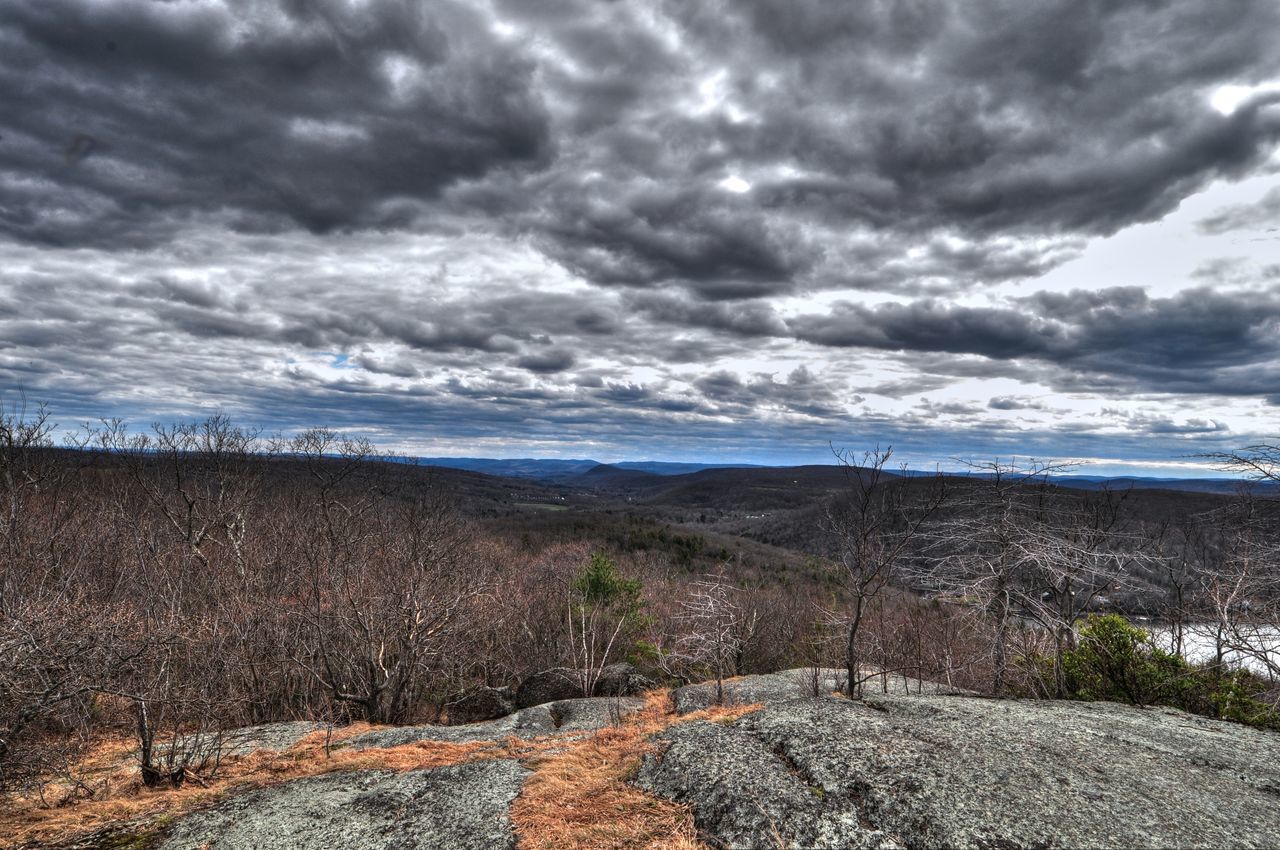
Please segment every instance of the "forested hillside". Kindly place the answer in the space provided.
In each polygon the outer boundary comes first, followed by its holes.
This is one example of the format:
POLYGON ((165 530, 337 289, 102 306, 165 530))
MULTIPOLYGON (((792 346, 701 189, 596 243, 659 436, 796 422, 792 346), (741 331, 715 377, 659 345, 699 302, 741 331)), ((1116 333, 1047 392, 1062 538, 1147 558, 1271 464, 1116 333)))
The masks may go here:
POLYGON ((871 669, 996 695, 1104 697, 1139 703, 1162 702, 1266 726, 1275 722, 1276 630, 1280 622, 1276 503, 1256 496, 1069 489, 1048 483, 1048 465, 991 465, 981 477, 899 476, 887 451, 844 457, 842 465, 791 469, 715 469, 662 478, 638 471, 611 472, 608 487, 542 483, 391 461, 367 441, 320 429, 271 440, 222 417, 137 431, 109 421, 56 445, 49 417, 38 413, 0 418, 0 548, 0 782, 7 794, 30 794, 59 776, 63 804, 96 792, 76 774, 77 758, 105 735, 132 736, 145 786, 178 786, 213 768, 207 744, 232 727, 288 720, 393 724, 457 720, 474 694, 519 684, 548 669, 576 670, 579 692, 592 694, 608 666, 627 660, 645 681, 674 683, 808 666, 846 670, 840 688, 857 697, 871 669), (1209 625, 1216 643, 1207 667, 1182 661, 1186 627, 1209 625), (1092 616, 1103 611, 1159 618, 1159 642, 1092 616))

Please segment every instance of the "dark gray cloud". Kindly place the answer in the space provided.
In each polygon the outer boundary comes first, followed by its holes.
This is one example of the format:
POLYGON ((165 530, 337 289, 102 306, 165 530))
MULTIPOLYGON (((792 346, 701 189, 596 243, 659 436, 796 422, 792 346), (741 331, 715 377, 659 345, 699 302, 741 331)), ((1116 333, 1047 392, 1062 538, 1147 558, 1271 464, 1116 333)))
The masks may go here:
POLYGON ((1000 397, 992 397, 988 402, 988 407, 995 410, 1041 410, 1046 407, 1042 404, 1030 399, 1021 398, 1009 396, 1002 396, 1000 397))
MULTIPOLYGON (((977 241, 964 254, 983 263, 993 234, 1111 233, 1129 223, 1157 219, 1212 177, 1240 175, 1269 155, 1280 124, 1264 97, 1250 101, 1227 117, 1209 108, 1206 91, 1216 84, 1275 72, 1272 38, 1279 14, 1273 4, 1255 1, 1226 9, 1191 3, 1087 3, 945 2, 844 4, 761 1, 669 5, 669 9, 706 58, 704 69, 724 69, 723 87, 740 120, 718 113, 700 120, 669 118, 672 139, 699 133, 709 153, 694 161, 716 177, 731 167, 754 180, 753 198, 774 220, 800 219, 819 227, 839 222, 836 232, 866 229, 911 238, 935 231, 962 233, 977 241)), ((855 263, 842 264, 834 240, 827 247, 835 266, 857 275, 855 263)))
POLYGON ((786 324, 769 303, 760 301, 746 301, 731 303, 690 300, 667 294, 643 294, 631 299, 629 305, 632 310, 655 321, 670 325, 703 329, 747 337, 783 336, 787 334, 786 324))
POLYGON ((999 361, 1026 361, 1059 369, 1041 376, 1063 388, 1077 389, 1118 379, 1132 390, 1163 392, 1212 392, 1246 395, 1270 394, 1280 356, 1280 293, 1273 289, 1223 293, 1207 287, 1187 289, 1167 298, 1152 298, 1141 288, 1119 287, 1100 290, 1074 290, 1067 293, 1040 292, 1008 306, 974 308, 927 300, 870 307, 842 302, 828 313, 799 316, 789 324, 796 338, 826 346, 870 348, 906 352, 969 354, 999 361))
MULTIPOLYGON (((854 4, 811 0, 496 0, 492 3, 329 0, 46 0, 0 6, 0 394, 21 385, 70 413, 169 416, 222 405, 275 426, 354 422, 401 440, 430 427, 463 439, 594 440, 601 445, 665 445, 684 437, 725 452, 778 439, 844 443, 842 433, 935 441, 941 453, 1013 439, 1085 452, 1095 439, 1227 440, 1240 431, 1189 403, 1280 403, 1280 267, 1229 251, 1185 279, 1147 278, 1141 265, 1088 286, 1039 281, 1106 235, 1165 217, 1198 190, 1266 173, 1280 137, 1279 53, 1280 7, 1270 0, 1209 4, 1192 0, 870 0, 854 4), (1072 411, 1109 395, 1132 396, 1129 407, 1082 422, 1072 411), (1227 112, 1210 98, 1221 85, 1259 86, 1227 112)), ((1244 205, 1238 196, 1190 229, 1204 237, 1272 229, 1279 209, 1275 189, 1244 205)))
POLYGON ((567 371, 575 365, 576 357, 572 351, 560 348, 551 348, 522 356, 515 361, 517 365, 532 372, 541 373, 555 373, 567 371))
POLYGON ((1045 352, 1052 343, 1051 337, 1060 330, 1035 316, 1011 309, 961 307, 933 300, 889 304, 874 307, 842 302, 828 313, 801 316, 791 323, 792 330, 799 339, 826 346, 872 348, 896 351, 934 351, 977 354, 1000 359, 1032 356, 1045 352))
POLYGON ((840 418, 842 410, 841 401, 862 402, 862 397, 840 392, 840 388, 814 375, 804 366, 799 366, 790 372, 783 381, 778 381, 774 374, 759 373, 746 380, 731 372, 719 371, 693 377, 690 382, 706 399, 742 413, 765 409, 775 409, 823 418, 840 418))
POLYGON ((883 193, 859 199, 895 227, 903 217, 970 230, 1066 228, 1100 233, 1166 213, 1187 193, 1187 182, 1236 171, 1266 155, 1277 130, 1276 117, 1262 109, 1265 100, 1252 101, 1229 117, 1208 110, 1203 88, 1244 75, 1254 79, 1276 69, 1271 40, 1280 14, 1272 3, 1252 2, 1226 8, 1179 2, 1018 3, 1014 0, 969 2, 865 3, 853 12, 837 4, 760 2, 698 5, 696 14, 711 38, 725 31, 719 20, 746 16, 753 34, 808 81, 809 97, 788 104, 785 86, 769 99, 769 106, 815 122, 821 118, 806 108, 815 100, 846 92, 857 127, 837 142, 829 132, 791 132, 791 151, 823 173, 844 174, 853 167, 880 178, 883 193))
POLYGON ((895 399, 899 399, 924 392, 928 392, 945 387, 952 382, 949 378, 936 375, 913 374, 909 377, 886 381, 875 384, 859 387, 858 392, 895 399))
POLYGON ((575 186, 550 194, 538 218, 525 225, 539 233, 539 244, 548 255, 585 279, 604 285, 647 286, 668 283, 685 283, 705 297, 717 299, 747 298, 791 291, 795 279, 811 269, 822 248, 804 237, 802 229, 784 220, 770 221, 743 199, 740 210, 729 209, 727 201, 692 192, 677 185, 646 188, 628 197, 620 186, 575 186))
POLYGON ((0 227, 17 238, 57 245, 144 245, 169 236, 193 214, 215 215, 234 228, 261 231, 300 226, 318 233, 347 228, 407 227, 446 186, 508 165, 536 163, 550 155, 550 127, 527 60, 495 43, 485 19, 462 4, 401 0, 365 5, 332 0, 302 2, 170 3, 136 0, 107 3, 53 0, 34 4, 7 4, 0 13, 0 39, 6 58, 1 64, 0 177, 8 187, 0 204, 0 227))
POLYGON ((921 411, 922 418, 933 420, 943 416, 958 417, 970 417, 982 412, 982 408, 976 405, 960 402, 934 402, 928 399, 924 399, 915 407, 921 411))
POLYGON ((1061 240, 1157 219, 1213 177, 1241 176, 1267 156, 1280 133, 1275 94, 1251 98, 1227 116, 1208 107, 1211 87, 1280 72, 1272 36, 1280 27, 1280 10, 1268 0, 1243 0, 1228 7, 1185 0, 1133 3, 922 0, 849 4, 786 0, 721 3, 500 2, 492 13, 466 3, 245 0, 239 3, 51 0, 0 11, 2 129, 0 225, 11 237, 56 245, 146 245, 206 216, 243 230, 474 227, 530 235, 548 256, 597 285, 680 285, 711 299, 751 298, 831 285, 920 291, 1035 276, 1063 258, 1061 240), (728 176, 751 184, 746 194, 722 188, 728 176), (1016 235, 1060 240, 1051 245, 1009 240, 1016 235))
POLYGON ((1124 421, 1128 427, 1150 434, 1164 436, 1184 436, 1198 438, 1212 434, 1225 434, 1231 430, 1226 424, 1212 419, 1200 418, 1192 418, 1178 421, 1168 416, 1139 411, 1134 412, 1123 410, 1104 408, 1101 413, 1124 421))

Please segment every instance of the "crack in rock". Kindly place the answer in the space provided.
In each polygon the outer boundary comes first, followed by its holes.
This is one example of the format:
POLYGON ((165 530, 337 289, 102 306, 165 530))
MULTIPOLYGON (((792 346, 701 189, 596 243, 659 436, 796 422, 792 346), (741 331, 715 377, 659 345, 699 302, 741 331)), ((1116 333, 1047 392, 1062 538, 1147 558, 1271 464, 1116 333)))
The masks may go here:
POLYGON ((876 695, 874 706, 832 698, 784 697, 786 689, 774 688, 780 696, 728 729, 705 723, 678 724, 659 736, 667 747, 664 758, 645 760, 638 778, 641 787, 690 805, 699 828, 716 844, 735 847, 771 847, 777 834, 795 846, 1011 848, 1062 847, 1273 847, 1280 830, 1280 735, 1173 711, 1151 712, 1113 704, 1042 701, 994 701, 964 696, 876 695), (752 800, 768 817, 742 801, 752 800))

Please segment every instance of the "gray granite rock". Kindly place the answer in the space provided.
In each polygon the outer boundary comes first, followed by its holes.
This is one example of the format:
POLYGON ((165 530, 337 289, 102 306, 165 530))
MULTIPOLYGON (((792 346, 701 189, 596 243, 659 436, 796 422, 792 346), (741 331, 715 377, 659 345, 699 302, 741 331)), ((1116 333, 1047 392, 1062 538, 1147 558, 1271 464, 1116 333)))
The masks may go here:
MULTIPOLYGON (((724 704, 741 705, 782 701, 806 697, 825 696, 844 689, 847 676, 845 670, 830 668, 798 668, 770 674, 747 675, 725 680, 723 684, 724 704)), ((892 674, 879 675, 877 671, 869 669, 864 672, 863 692, 868 695, 883 694, 931 694, 964 693, 960 690, 946 685, 892 674)), ((675 689, 672 696, 677 712, 682 714, 702 709, 715 703, 716 682, 707 682, 675 689)))
MULTIPOLYGON (((583 697, 583 676, 580 671, 568 668, 556 668, 531 674, 521 682, 516 692, 516 706, 522 709, 551 702, 583 697)), ((598 697, 637 696, 654 687, 654 681, 640 673, 634 665, 626 662, 620 662, 606 666, 600 670, 593 687, 592 695, 598 697)))
POLYGON ((461 743, 480 741, 499 741, 509 736, 526 739, 548 735, 576 732, 590 732, 612 724, 643 705, 643 700, 636 698, 600 698, 562 700, 521 710, 511 715, 494 720, 458 726, 425 725, 374 730, 351 738, 346 744, 357 749, 394 747, 419 741, 431 740, 461 743))
POLYGON ((603 667, 594 689, 594 695, 599 697, 614 696, 637 696, 654 687, 656 683, 651 678, 644 676, 633 664, 621 662, 603 667))
POLYGON ((450 725, 458 725, 501 718, 513 713, 516 709, 514 692, 508 687, 495 688, 487 687, 479 687, 459 696, 446 705, 450 725))
POLYGON ((398 850, 515 848, 515 837, 508 812, 528 771, 513 761, 489 761, 401 773, 382 771, 332 774, 295 781, 249 793, 177 821, 159 845, 162 850, 196 850, 207 847, 223 850, 398 850))
POLYGON ((1007 848, 1056 847, 1274 847, 1280 832, 1280 735, 1164 709, 1143 709, 1103 703, 998 701, 970 697, 887 695, 854 702, 836 698, 779 700, 729 726, 702 722, 675 726, 659 738, 666 752, 646 760, 637 779, 641 787, 691 805, 700 828, 711 842, 732 847, 802 846, 1007 848))
POLYGON ((516 691, 516 704, 518 708, 525 709, 555 701, 584 697, 584 691, 575 670, 564 668, 556 668, 531 674, 521 681, 516 691))
POLYGON ((233 730, 223 734, 222 745, 224 754, 243 755, 262 750, 281 752, 290 748, 307 735, 326 728, 325 724, 306 721, 293 721, 267 724, 233 730))

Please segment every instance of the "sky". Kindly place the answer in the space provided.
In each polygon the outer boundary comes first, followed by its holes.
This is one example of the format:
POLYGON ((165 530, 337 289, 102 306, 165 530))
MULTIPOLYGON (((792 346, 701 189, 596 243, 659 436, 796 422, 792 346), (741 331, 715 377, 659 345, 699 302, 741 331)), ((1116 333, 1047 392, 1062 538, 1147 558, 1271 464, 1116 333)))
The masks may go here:
POLYGON ((1088 462, 1087 472, 1191 476, 1208 471, 1197 454, 1246 446, 1280 435, 1280 4, 1270 0, 864 0, 625 0, 44 0, 0 5, 0 401, 46 403, 61 427, 118 416, 138 427, 225 412, 239 423, 282 434, 319 425, 368 436, 384 448, 413 454, 777 463, 830 462, 832 448, 892 447, 913 466, 1019 456, 1088 462))

